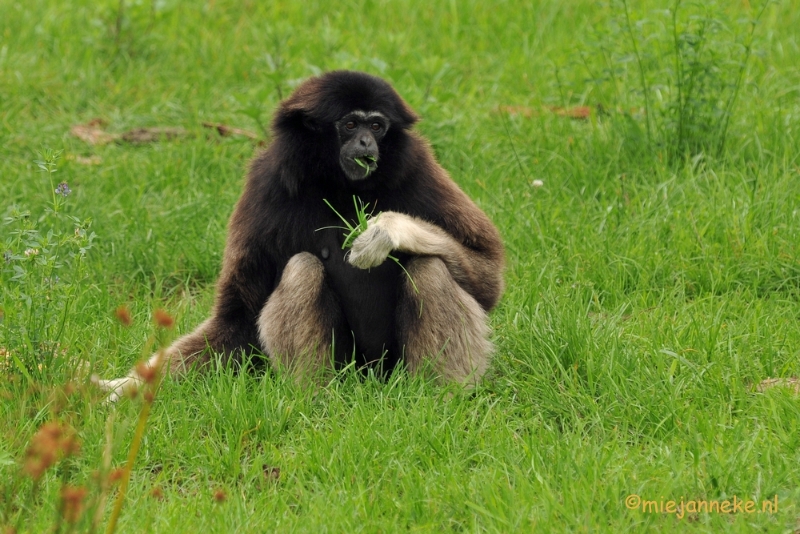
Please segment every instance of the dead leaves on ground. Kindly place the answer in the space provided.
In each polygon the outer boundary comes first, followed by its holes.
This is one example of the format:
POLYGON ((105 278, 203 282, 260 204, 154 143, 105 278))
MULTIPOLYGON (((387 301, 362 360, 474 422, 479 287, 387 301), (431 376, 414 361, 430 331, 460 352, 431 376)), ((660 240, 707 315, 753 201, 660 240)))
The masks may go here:
POLYGON ((113 142, 124 142, 134 144, 141 144, 174 139, 181 137, 187 137, 192 134, 183 128, 165 127, 136 128, 122 133, 113 133, 106 131, 107 122, 101 118, 96 118, 84 124, 74 125, 69 132, 76 137, 91 145, 101 145, 113 142))
POLYGON ((757 392, 764 392, 770 389, 777 388, 785 388, 796 395, 800 395, 800 378, 792 377, 787 377, 785 378, 768 378, 761 381, 755 388, 757 392))
MULTIPOLYGON (((190 137, 194 134, 190 131, 179 127, 148 127, 136 128, 120 133, 115 133, 107 131, 108 122, 103 119, 95 118, 86 123, 72 126, 69 132, 74 136, 92 146, 113 143, 144 144, 190 137)), ((256 133, 246 130, 229 126, 219 123, 211 123, 205 122, 201 124, 206 128, 215 130, 221 137, 236 136, 245 137, 262 145, 263 141, 256 133)), ((77 162, 89 165, 97 163, 86 160, 77 162)))
POLYGON ((629 115, 633 116, 644 115, 645 110, 641 108, 622 109, 620 108, 613 109, 597 103, 595 106, 572 106, 568 107, 556 106, 548 106, 534 107, 514 105, 501 105, 496 108, 496 112, 503 113, 513 116, 520 116, 525 118, 529 118, 550 115, 567 118, 580 121, 587 121, 593 116, 606 116, 614 114, 629 115))
POLYGON ((527 118, 534 117, 549 113, 562 117, 578 120, 588 120, 592 113, 592 108, 588 106, 575 106, 571 107, 549 106, 545 106, 539 109, 525 106, 510 106, 504 105, 497 108, 499 112, 511 115, 518 115, 527 118))
POLYGON ((100 145, 109 143, 115 141, 119 136, 109 133, 104 130, 106 123, 104 120, 96 118, 85 124, 74 125, 70 131, 71 134, 89 144, 94 145, 100 145))
POLYGON ((234 136, 243 136, 258 142, 262 145, 263 141, 256 133, 246 130, 229 126, 219 123, 202 122, 202 126, 211 129, 216 130, 219 135, 223 137, 234 136))
POLYGON ((75 163, 82 165, 93 166, 102 164, 102 160, 98 155, 86 156, 80 156, 66 155, 66 159, 75 161, 75 163))
POLYGON ((139 128, 133 129, 121 134, 120 138, 125 142, 133 144, 139 144, 150 143, 159 141, 176 139, 182 137, 188 137, 192 134, 185 129, 172 127, 153 127, 149 128, 139 128))

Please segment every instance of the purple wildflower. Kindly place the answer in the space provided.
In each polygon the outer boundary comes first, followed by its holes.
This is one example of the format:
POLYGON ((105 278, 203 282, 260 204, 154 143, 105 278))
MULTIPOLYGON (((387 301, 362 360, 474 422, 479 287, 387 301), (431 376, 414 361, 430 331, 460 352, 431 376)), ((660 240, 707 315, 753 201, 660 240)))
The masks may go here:
POLYGON ((57 187, 55 190, 55 193, 64 196, 62 197, 67 197, 72 191, 69 187, 67 183, 68 182, 61 182, 57 187))

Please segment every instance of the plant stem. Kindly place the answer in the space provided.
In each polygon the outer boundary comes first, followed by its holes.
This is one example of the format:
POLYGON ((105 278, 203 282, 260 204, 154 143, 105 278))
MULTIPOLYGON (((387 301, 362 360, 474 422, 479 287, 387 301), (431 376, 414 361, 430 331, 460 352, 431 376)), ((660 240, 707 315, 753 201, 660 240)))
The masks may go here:
POLYGON ((650 120, 651 112, 649 98, 649 88, 646 81, 644 69, 636 39, 633 33, 627 1, 623 0, 623 4, 625 13, 627 27, 638 66, 640 75, 640 81, 645 101, 645 121, 648 144, 648 146, 652 146, 652 138, 650 120))
POLYGON ((139 416, 132 443, 129 452, 113 510, 106 530, 107 534, 113 534, 122 509, 129 484, 131 472, 143 438, 146 428, 147 421, 161 380, 161 368, 164 358, 164 349, 159 349, 159 358, 156 364, 158 370, 155 381, 152 385, 152 396, 142 395, 143 399, 143 405, 141 410, 139 416))

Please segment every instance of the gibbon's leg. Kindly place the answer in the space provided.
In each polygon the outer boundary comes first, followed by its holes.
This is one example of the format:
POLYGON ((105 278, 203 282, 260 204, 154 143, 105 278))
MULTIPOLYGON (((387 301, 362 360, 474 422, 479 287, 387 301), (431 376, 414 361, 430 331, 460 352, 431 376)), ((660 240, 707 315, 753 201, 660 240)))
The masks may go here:
POLYGON ((443 380, 471 384, 477 383, 487 369, 493 347, 488 338, 489 330, 486 313, 476 300, 455 282, 445 264, 438 256, 420 256, 408 261, 406 268, 409 276, 405 276, 398 308, 397 325, 406 364, 411 373, 431 372, 443 380))
MULTIPOLYGON (((227 357, 250 350, 255 344, 255 329, 253 325, 241 324, 241 321, 225 321, 217 317, 212 316, 199 325, 194 331, 179 338, 167 348, 152 355, 144 366, 148 368, 168 369, 172 377, 180 377, 186 374, 188 370, 194 367, 200 368, 209 362, 213 353, 222 353, 227 357)), ((109 380, 103 380, 93 376, 93 381, 103 389, 110 392, 107 402, 115 402, 122 396, 140 386, 143 380, 135 367, 125 377, 109 380)))
MULTIPOLYGON (((211 317, 199 325, 194 331, 179 338, 167 348, 152 355, 144 366, 152 368, 168 369, 170 374, 176 377, 184 376, 191 367, 201 367, 209 362, 212 354, 217 351, 229 355, 239 351, 246 351, 254 340, 254 333, 248 331, 254 329, 237 324, 227 325, 217 317, 211 317)), ((122 396, 139 387, 143 380, 135 367, 125 377, 109 380, 104 380, 93 376, 93 382, 109 393, 108 402, 115 402, 122 396)))
POLYGON ((263 348, 276 368, 286 368, 302 382, 308 380, 315 383, 331 375, 334 368, 333 344, 346 344, 346 340, 334 339, 334 332, 343 332, 344 319, 338 300, 325 281, 325 272, 322 262, 312 254, 305 251, 292 257, 286 265, 279 283, 263 308, 258 321, 259 337, 263 348))

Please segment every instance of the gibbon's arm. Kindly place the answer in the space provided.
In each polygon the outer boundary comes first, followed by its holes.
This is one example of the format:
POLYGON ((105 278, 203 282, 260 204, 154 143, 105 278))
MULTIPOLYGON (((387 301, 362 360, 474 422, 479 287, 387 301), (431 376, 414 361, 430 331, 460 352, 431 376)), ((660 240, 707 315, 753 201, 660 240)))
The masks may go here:
POLYGON ((493 308, 503 290, 502 272, 503 268, 502 247, 499 243, 499 236, 491 235, 482 236, 488 241, 486 250, 482 252, 477 251, 464 245, 440 227, 412 216, 396 212, 388 211, 380 214, 370 221, 368 229, 355 240, 347 258, 349 264, 362 269, 367 269, 381 264, 393 250, 417 256, 436 256, 442 259, 454 280, 476 299, 485 310, 493 308))

